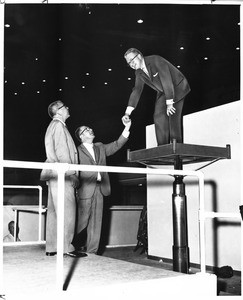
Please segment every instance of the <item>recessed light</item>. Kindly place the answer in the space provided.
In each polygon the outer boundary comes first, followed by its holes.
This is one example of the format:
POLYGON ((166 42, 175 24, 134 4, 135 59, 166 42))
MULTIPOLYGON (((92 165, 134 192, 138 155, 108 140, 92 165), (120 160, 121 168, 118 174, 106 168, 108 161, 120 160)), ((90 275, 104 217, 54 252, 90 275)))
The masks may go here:
POLYGON ((136 21, 138 22, 136 23, 142 24, 144 22, 142 21, 144 20, 140 19, 136 21))

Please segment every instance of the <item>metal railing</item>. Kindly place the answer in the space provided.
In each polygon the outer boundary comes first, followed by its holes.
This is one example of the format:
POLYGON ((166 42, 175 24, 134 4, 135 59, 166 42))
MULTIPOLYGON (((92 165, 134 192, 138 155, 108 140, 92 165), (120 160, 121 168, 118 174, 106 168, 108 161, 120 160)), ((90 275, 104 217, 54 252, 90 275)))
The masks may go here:
MULTIPOLYGON (((193 176, 198 178, 199 184, 199 196, 200 210, 204 209, 204 174, 200 171, 165 169, 152 169, 129 167, 120 167, 88 165, 77 165, 61 163, 45 163, 21 161, 16 161, 4 160, 1 165, 6 168, 14 168, 37 169, 51 169, 57 171, 58 189, 58 201, 59 205, 57 219, 57 249, 56 272, 56 285, 57 291, 62 291, 63 287, 63 245, 64 237, 63 239, 64 217, 64 195, 65 173, 70 170, 81 171, 120 173, 160 175, 169 175, 173 176, 177 175, 186 176, 193 176)), ((200 218, 199 222, 200 232, 200 255, 201 273, 206 273, 205 260, 205 244, 204 218, 200 218)), ((3 252, 3 242, 0 240, 0 247, 1 255, 3 252)), ((0 274, 3 267, 3 260, 0 263, 0 274)), ((0 280, 0 286, 3 286, 3 277, 0 280)), ((3 206, 3 201, 1 201, 0 206, 3 206)), ((202 216, 202 211, 200 215, 202 216)))
MULTIPOLYGON (((46 209, 43 209, 42 204, 42 187, 39 185, 33 186, 35 185, 4 185, 3 188, 6 189, 37 189, 38 191, 38 212, 39 216, 38 225, 38 242, 43 242, 41 239, 42 220, 42 213, 46 211, 46 209)), ((14 241, 18 240, 17 239, 17 232, 18 220, 17 216, 18 214, 18 210, 15 205, 14 207, 13 205, 13 209, 15 213, 14 236, 14 241)), ((5 243, 5 245, 12 245, 12 243, 5 243)), ((20 243, 23 244, 24 242, 20 243)))

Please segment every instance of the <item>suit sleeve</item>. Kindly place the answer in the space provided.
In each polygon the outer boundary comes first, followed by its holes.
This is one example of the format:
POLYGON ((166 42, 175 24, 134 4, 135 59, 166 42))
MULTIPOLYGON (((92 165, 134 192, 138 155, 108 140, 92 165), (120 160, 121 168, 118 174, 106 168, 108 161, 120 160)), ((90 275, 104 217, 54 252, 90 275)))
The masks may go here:
POLYGON ((118 151, 118 150, 122 148, 123 145, 127 142, 128 138, 126 138, 122 135, 118 138, 119 139, 111 143, 107 144, 103 144, 105 150, 106 156, 108 156, 112 155, 118 151))
POLYGON ((135 85, 134 86, 131 94, 129 98, 128 105, 129 106, 136 108, 137 105, 139 101, 142 91, 143 91, 144 83, 139 76, 136 75, 135 81, 135 85))

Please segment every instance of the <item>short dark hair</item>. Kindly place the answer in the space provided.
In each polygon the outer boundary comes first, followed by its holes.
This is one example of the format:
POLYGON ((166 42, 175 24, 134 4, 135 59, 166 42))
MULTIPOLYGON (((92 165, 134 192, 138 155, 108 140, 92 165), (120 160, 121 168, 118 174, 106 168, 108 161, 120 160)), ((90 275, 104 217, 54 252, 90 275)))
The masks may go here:
POLYGON ((15 222, 14 221, 10 221, 8 224, 8 227, 9 231, 12 225, 13 227, 15 222))
POLYGON ((139 54, 143 57, 143 56, 142 52, 135 48, 130 48, 125 52, 124 56, 125 58, 128 54, 132 53, 139 54))
POLYGON ((75 135, 78 141, 81 142, 80 136, 80 132, 81 128, 82 127, 84 126, 80 126, 75 130, 75 135))

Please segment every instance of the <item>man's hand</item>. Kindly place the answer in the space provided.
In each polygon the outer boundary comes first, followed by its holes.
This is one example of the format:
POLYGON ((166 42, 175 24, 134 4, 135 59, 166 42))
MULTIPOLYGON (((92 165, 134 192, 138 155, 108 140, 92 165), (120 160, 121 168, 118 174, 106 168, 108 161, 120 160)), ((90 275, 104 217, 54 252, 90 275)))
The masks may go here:
POLYGON ((122 121, 124 125, 125 127, 127 123, 128 125, 128 123, 132 121, 131 120, 129 116, 130 115, 125 114, 122 118, 122 121))
POLYGON ((169 115, 173 115, 176 111, 176 110, 173 105, 174 104, 171 104, 167 105, 167 113, 168 117, 169 115))
POLYGON ((73 188, 77 188, 79 185, 79 180, 77 176, 75 175, 70 175, 70 178, 73 188))

